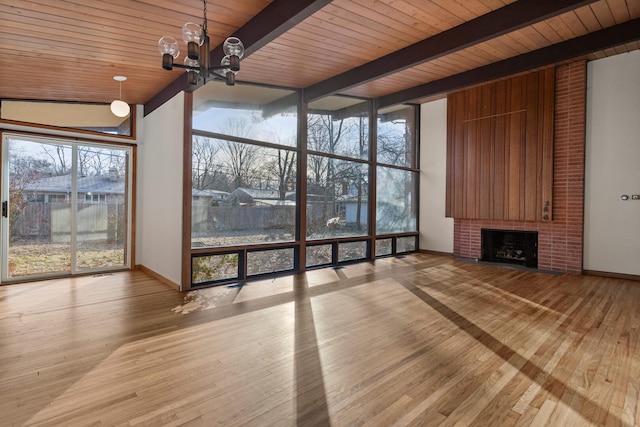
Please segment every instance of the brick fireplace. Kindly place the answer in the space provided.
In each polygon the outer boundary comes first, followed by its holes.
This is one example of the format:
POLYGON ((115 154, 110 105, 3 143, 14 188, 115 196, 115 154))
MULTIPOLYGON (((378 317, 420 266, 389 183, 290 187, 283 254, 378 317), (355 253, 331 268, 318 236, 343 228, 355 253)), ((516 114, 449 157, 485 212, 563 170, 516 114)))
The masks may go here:
POLYGON ((556 74, 554 131, 553 212, 553 220, 548 222, 499 220, 480 220, 454 219, 454 255, 461 257, 481 259, 481 229, 492 229, 538 231, 538 268, 542 270, 581 273, 583 264, 583 236, 585 129, 586 103, 586 61, 580 61, 557 67, 556 74))

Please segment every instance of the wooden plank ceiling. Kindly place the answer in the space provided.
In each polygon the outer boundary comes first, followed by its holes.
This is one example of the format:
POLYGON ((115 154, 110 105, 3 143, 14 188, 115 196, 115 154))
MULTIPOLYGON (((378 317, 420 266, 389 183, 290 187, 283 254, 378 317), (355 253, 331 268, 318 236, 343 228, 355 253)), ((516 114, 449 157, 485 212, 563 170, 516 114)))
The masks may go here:
MULTIPOLYGON (((234 34, 242 38, 248 48, 237 80, 305 89, 307 100, 337 93, 381 99, 387 102, 419 102, 482 79, 496 78, 507 72, 518 72, 578 57, 593 59, 640 49, 640 0, 518 0, 295 0, 208 0, 207 5, 208 25, 214 59, 219 53, 219 46, 227 36, 234 34)), ((123 99, 132 104, 159 103, 173 91, 185 89, 184 71, 163 71, 156 41, 164 34, 179 39, 183 22, 201 22, 203 2, 195 0, 0 0, 0 98, 102 102, 109 102, 118 96, 118 83, 111 78, 116 74, 129 77, 123 85, 123 99)))

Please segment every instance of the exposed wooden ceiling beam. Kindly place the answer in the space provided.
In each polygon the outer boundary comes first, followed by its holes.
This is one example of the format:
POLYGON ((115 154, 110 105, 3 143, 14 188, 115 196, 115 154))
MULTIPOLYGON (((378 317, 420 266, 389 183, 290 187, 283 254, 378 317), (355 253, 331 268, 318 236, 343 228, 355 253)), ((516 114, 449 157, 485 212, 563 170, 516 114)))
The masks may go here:
MULTIPOLYGON (((187 72, 181 74, 175 80, 159 92, 144 104, 143 116, 146 116, 158 108, 177 94, 184 90, 188 90, 189 85, 187 79, 187 72)), ((162 73, 162 70, 158 71, 162 73)))
POLYGON ((350 88, 463 49, 475 44, 488 40, 588 4, 596 0, 520 0, 508 5, 392 53, 310 86, 304 90, 304 101, 308 102, 344 91, 350 88))
MULTIPOLYGON (((251 54, 293 27, 331 2, 331 0, 298 0, 294 1, 284 0, 275 0, 233 34, 241 39, 245 47, 245 57, 251 54)), ((183 73, 169 85, 157 94, 144 105, 144 116, 150 113, 170 99, 182 90, 189 91, 195 90, 200 85, 188 85, 186 73, 183 73)), ((223 55, 222 44, 211 50, 211 63, 219 63, 223 55)))
POLYGON ((470 86, 505 77, 514 74, 553 64, 592 53, 601 50, 640 40, 640 18, 633 20, 563 42, 458 74, 403 90, 377 99, 377 104, 379 108, 398 104, 411 102, 419 99, 455 91, 470 86))
MULTIPOLYGON (((286 0, 274 0, 257 15, 236 31, 233 35, 241 39, 245 47, 245 57, 250 55, 295 26, 311 15, 330 3, 332 0, 298 0, 294 1, 286 0)), ((211 55, 212 63, 216 64, 220 62, 224 55, 221 44, 211 51, 211 55)))

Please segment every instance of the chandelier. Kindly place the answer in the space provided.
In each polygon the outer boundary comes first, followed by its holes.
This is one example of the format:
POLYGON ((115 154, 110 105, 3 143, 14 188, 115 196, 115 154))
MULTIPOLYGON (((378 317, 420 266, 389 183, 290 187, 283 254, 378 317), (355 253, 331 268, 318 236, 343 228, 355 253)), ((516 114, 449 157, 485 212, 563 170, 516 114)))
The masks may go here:
POLYGON ((238 37, 230 37, 226 39, 223 45, 224 56, 221 61, 219 66, 210 66, 210 53, 209 38, 207 32, 207 1, 203 0, 203 24, 199 25, 191 22, 185 23, 182 29, 183 39, 187 46, 187 54, 182 64, 173 62, 178 58, 180 51, 178 41, 170 36, 162 36, 158 42, 158 48, 162 56, 162 66, 166 71, 175 68, 184 68, 188 74, 188 83, 194 85, 206 83, 208 78, 220 78, 225 79, 227 85, 234 85, 236 75, 240 68, 240 60, 244 53, 244 45, 238 37))

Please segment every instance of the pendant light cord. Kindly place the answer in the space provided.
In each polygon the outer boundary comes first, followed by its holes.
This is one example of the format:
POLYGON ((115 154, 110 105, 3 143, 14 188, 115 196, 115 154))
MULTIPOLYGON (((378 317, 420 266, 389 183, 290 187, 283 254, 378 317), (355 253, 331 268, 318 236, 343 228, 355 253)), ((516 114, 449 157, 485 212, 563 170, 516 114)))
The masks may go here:
POLYGON ((207 0, 203 0, 203 33, 206 34, 207 34, 207 0))

